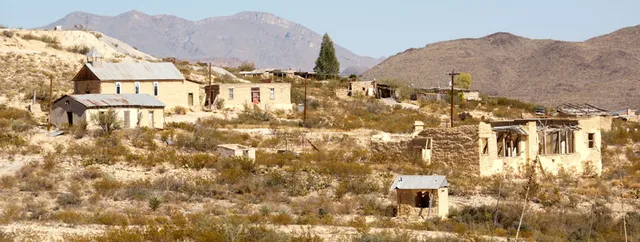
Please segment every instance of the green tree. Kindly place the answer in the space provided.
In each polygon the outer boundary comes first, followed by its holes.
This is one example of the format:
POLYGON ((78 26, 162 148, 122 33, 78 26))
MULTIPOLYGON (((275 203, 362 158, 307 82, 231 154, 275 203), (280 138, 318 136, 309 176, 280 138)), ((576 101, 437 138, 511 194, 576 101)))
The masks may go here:
POLYGON ((460 74, 455 81, 455 87, 458 88, 469 89, 472 82, 472 78, 470 73, 460 73, 460 74))
POLYGON ((333 43, 329 35, 325 33, 321 46, 319 56, 316 61, 314 70, 317 74, 320 79, 326 79, 335 77, 339 75, 339 62, 335 54, 335 51, 333 43))
POLYGON ((120 129, 122 125, 121 124, 122 122, 118 117, 117 113, 112 109, 108 109, 108 110, 104 112, 100 112, 97 114, 91 116, 91 120, 104 131, 105 134, 110 135, 114 130, 119 129, 120 129))

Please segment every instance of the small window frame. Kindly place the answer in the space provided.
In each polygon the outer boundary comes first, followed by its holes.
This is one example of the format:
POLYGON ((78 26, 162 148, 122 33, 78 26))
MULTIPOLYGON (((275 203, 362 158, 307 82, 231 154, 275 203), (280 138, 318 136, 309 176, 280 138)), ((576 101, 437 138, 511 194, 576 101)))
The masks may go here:
POLYGON ((270 96, 270 100, 275 100, 275 88, 269 88, 270 96))
POLYGON ((135 82, 134 85, 134 93, 136 94, 140 94, 140 82, 135 82))
POLYGON ((116 82, 115 85, 115 94, 121 94, 122 88, 122 83, 120 82, 116 82))
POLYGON ((159 82, 153 82, 153 89, 154 87, 153 91, 154 96, 159 96, 159 82))
POLYGON ((229 88, 228 89, 228 99, 230 100, 234 100, 234 89, 235 88, 231 87, 229 88))

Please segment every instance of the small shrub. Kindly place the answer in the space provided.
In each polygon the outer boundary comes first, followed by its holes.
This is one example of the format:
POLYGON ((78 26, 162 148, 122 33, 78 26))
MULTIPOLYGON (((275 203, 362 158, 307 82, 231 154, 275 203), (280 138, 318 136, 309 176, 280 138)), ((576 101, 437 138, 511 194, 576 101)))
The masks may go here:
POLYGON ((84 45, 76 45, 66 48, 67 51, 70 52, 84 55, 88 53, 90 50, 90 48, 88 46, 84 45))
POLYGON ((164 202, 163 199, 157 196, 152 196, 154 197, 149 198, 148 203, 149 208, 153 211, 156 211, 162 204, 164 202))
POLYGON ((102 38, 103 35, 101 33, 97 32, 90 32, 98 39, 102 38))
POLYGON ((59 206, 63 207, 74 206, 80 205, 82 203, 82 199, 78 194, 70 193, 61 193, 56 200, 56 202, 59 206))
POLYGON ((101 112, 98 113, 91 116, 91 118, 92 122, 93 122, 100 127, 105 134, 110 135, 113 131, 121 128, 122 126, 122 120, 120 120, 116 112, 112 109, 108 109, 107 111, 101 112))
POLYGON ((173 108, 172 111, 173 114, 181 115, 185 115, 187 112, 187 108, 181 106, 177 106, 173 108))
POLYGON ((6 31, 2 31, 2 35, 8 38, 11 38, 16 34, 12 31, 8 31, 4 30, 6 31))

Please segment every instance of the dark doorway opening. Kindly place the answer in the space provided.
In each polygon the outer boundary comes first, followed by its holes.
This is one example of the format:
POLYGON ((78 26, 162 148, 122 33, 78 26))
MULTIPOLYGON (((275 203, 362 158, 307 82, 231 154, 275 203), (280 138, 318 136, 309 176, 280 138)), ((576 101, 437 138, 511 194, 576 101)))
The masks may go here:
POLYGON ((69 111, 65 113, 67 113, 68 124, 70 125, 73 125, 73 113, 69 111))
POLYGON ((424 191, 420 191, 422 192, 417 192, 415 200, 415 206, 419 208, 428 208, 429 206, 429 193, 424 191))

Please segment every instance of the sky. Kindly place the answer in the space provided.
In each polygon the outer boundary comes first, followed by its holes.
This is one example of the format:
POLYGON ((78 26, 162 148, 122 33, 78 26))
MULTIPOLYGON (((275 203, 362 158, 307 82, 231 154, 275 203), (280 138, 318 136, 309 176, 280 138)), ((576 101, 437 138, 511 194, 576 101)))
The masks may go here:
POLYGON ((527 38, 581 41, 625 27, 640 25, 640 1, 636 0, 581 0, 547 0, 525 1, 471 0, 465 1, 457 0, 437 1, 419 0, 393 1, 363 0, 325 0, 321 1, 289 0, 210 0, 206 1, 186 0, 111 0, 107 1, 77 0, 0 0, 0 24, 14 28, 33 28, 43 26, 55 21, 74 11, 81 11, 102 15, 113 16, 134 9, 149 14, 168 14, 191 20, 198 20, 214 16, 225 16, 244 11, 257 11, 268 12, 303 25, 320 34, 328 33, 336 43, 360 55, 375 57, 390 56, 410 48, 422 47, 430 43, 460 38, 477 38, 497 32, 509 32, 527 38))

